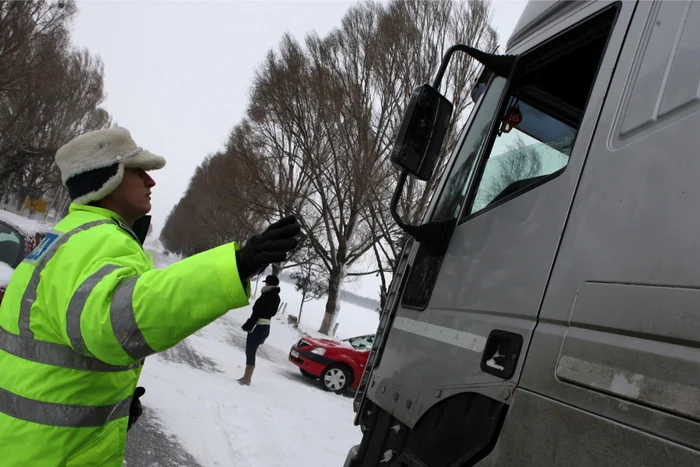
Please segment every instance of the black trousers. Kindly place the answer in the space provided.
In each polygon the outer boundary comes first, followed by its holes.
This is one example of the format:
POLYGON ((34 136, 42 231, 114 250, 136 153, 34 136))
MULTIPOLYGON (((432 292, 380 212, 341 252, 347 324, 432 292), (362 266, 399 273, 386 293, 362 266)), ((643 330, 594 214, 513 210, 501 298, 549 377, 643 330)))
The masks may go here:
POLYGON ((255 366, 256 357, 256 353, 259 346, 262 345, 270 333, 270 325, 256 325, 252 331, 247 336, 245 353, 246 351, 246 364, 250 366, 255 366))

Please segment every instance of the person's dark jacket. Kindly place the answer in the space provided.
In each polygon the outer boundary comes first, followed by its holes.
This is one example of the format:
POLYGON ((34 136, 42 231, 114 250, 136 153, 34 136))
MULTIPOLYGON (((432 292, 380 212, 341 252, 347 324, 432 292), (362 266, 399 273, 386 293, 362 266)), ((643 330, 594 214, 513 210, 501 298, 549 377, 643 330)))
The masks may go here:
POLYGON ((246 332, 250 332, 254 327, 258 319, 270 319, 277 313, 280 303, 280 287, 274 287, 269 290, 262 292, 260 296, 253 305, 253 311, 249 319, 244 324, 242 327, 246 332))

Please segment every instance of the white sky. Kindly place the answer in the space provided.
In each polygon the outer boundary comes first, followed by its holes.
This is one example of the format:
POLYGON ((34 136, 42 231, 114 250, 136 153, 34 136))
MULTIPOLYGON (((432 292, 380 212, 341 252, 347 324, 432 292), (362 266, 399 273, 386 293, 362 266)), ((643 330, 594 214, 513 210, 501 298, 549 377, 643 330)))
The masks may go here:
MULTIPOLYGON (((162 229, 167 215, 183 194, 195 169, 206 156, 222 148, 230 130, 244 114, 248 100, 249 85, 256 67, 270 48, 276 47, 283 33, 288 31, 300 40, 313 29, 322 35, 338 25, 344 13, 354 2, 336 0, 308 1, 279 0, 275 1, 107 1, 78 1, 79 12, 73 26, 73 41, 76 46, 85 47, 102 58, 105 68, 106 108, 120 126, 129 129, 137 144, 167 158, 168 166, 152 174, 157 183, 153 196, 153 227, 156 234, 162 229)), ((494 24, 500 35, 501 51, 505 50, 505 43, 525 5, 525 0, 493 0, 494 24)))

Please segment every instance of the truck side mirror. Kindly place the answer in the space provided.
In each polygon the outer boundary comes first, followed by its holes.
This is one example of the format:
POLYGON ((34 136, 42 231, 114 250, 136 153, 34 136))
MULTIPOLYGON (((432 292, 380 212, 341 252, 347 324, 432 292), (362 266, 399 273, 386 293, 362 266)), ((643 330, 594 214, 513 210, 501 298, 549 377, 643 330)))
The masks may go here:
POLYGON ((390 155, 390 161, 394 167, 422 181, 427 181, 432 177, 441 147, 446 134, 452 113, 453 107, 452 103, 429 84, 424 84, 414 89, 398 130, 393 149, 390 155))
POLYGON ((410 225, 403 220, 397 209, 400 196, 408 176, 424 181, 429 180, 433 174, 452 114, 453 106, 451 102, 438 92, 439 87, 451 57, 457 51, 465 53, 484 65, 485 70, 471 92, 472 99, 476 102, 482 93, 486 83, 492 75, 510 78, 518 59, 518 55, 498 55, 487 53, 463 44, 455 44, 445 54, 432 85, 424 84, 416 88, 412 94, 397 133, 394 146, 390 155, 391 164, 400 171, 399 176, 390 205, 390 212, 399 227, 420 243, 424 245, 434 254, 443 254, 449 242, 455 223, 453 219, 437 220, 420 225, 410 225))

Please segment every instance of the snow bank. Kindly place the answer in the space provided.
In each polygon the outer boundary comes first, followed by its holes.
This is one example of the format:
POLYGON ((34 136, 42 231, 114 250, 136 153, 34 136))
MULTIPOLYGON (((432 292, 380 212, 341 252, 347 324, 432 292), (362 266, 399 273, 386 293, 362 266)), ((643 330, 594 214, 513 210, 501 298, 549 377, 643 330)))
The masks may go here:
POLYGON ((0 210, 0 219, 18 228, 27 234, 32 235, 39 233, 45 233, 51 230, 54 224, 51 222, 44 222, 43 220, 31 219, 9 212, 4 210, 0 210))
POLYGON ((0 287, 8 285, 13 274, 15 270, 11 266, 3 262, 0 262, 0 287))

